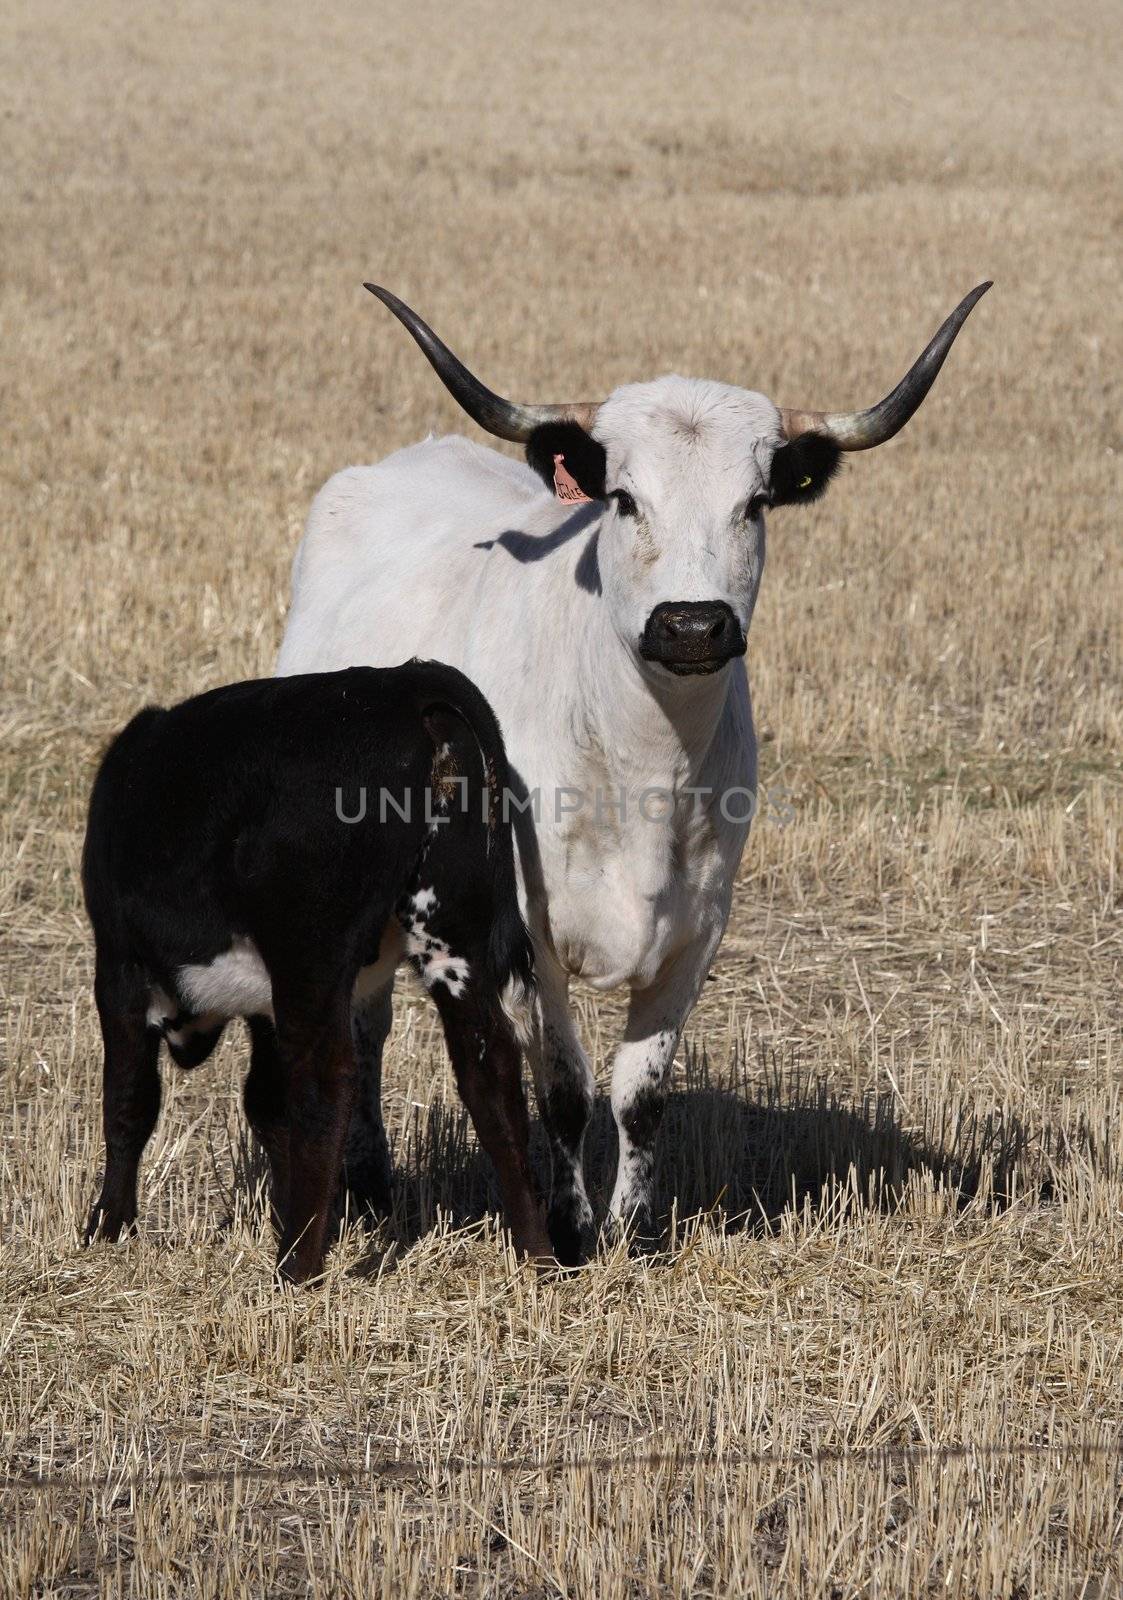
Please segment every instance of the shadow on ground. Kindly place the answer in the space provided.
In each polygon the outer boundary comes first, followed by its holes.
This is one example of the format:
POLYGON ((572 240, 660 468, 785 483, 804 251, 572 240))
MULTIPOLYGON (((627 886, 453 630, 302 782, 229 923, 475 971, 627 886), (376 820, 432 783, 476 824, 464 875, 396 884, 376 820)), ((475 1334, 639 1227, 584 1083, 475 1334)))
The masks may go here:
MULTIPOLYGON (((1055 1171, 1072 1154, 1072 1141, 1051 1128, 1032 1130, 1018 1118, 996 1111, 983 1116, 965 1106, 943 1105, 905 1120, 899 1099, 888 1092, 849 1104, 824 1079, 802 1070, 798 1061, 763 1055, 750 1075, 743 1060, 718 1082, 703 1051, 688 1051, 683 1087, 669 1095, 657 1152, 657 1213, 661 1227, 702 1214, 726 1231, 770 1232, 786 1211, 831 1208, 837 1216, 855 1208, 892 1212, 900 1206, 913 1179, 925 1177, 961 1208, 980 1199, 1000 1210, 1027 1194, 1042 1204, 1054 1197, 1055 1171)), ((501 1209, 490 1163, 477 1146, 466 1113, 455 1102, 419 1107, 394 1151, 395 1199, 393 1215, 376 1229, 377 1245, 359 1271, 375 1271, 388 1255, 398 1255, 445 1218, 455 1227, 469 1227, 501 1209)), ((586 1139, 586 1177, 597 1218, 603 1217, 615 1170, 616 1134, 608 1099, 599 1097, 586 1139)), ((243 1196, 260 1195, 265 1164, 246 1133, 234 1140, 234 1183, 243 1196)), ((532 1159, 543 1193, 549 1180, 546 1143, 538 1120, 532 1122, 532 1159)), ((1090 1138, 1078 1141, 1097 1160, 1090 1138)))
MULTIPOLYGON (((998 1114, 982 1119, 958 1111, 918 1130, 904 1126, 896 1098, 887 1094, 849 1106, 822 1080, 771 1061, 767 1075, 713 1081, 704 1053, 688 1057, 684 1086, 669 1095, 657 1152, 657 1212, 662 1223, 706 1213, 727 1230, 771 1228, 786 1209, 837 1199, 844 1188, 853 1203, 890 1210, 900 1203, 907 1180, 917 1171, 929 1171, 937 1184, 951 1187, 965 1205, 984 1187, 1003 1205, 1021 1188, 1020 1170, 1032 1142, 1025 1127, 998 1114)), ((498 1207, 489 1163, 471 1140, 466 1119, 456 1106, 436 1105, 420 1113, 396 1159, 405 1215, 423 1229, 439 1209, 466 1225, 498 1207)), ((585 1171, 594 1208, 603 1215, 614 1174, 617 1142, 610 1104, 599 1096, 586 1140, 585 1171)), ((532 1124, 532 1157, 541 1182, 546 1182, 547 1154, 541 1126, 532 1124)))

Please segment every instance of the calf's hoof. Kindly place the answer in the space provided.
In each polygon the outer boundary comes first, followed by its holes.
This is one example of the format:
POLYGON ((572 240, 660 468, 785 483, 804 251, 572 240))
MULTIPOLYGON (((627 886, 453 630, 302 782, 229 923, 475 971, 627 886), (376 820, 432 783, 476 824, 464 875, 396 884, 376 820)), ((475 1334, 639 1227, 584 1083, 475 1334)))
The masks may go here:
POLYGON ((99 1201, 90 1212, 83 1235, 83 1243, 87 1248, 100 1238, 108 1242, 116 1242, 125 1234, 136 1234, 136 1212, 130 1214, 123 1210, 99 1201))
POLYGON ((592 1232, 592 1218, 569 1207, 563 1210, 552 1208, 548 1220, 548 1229, 554 1257, 558 1265, 569 1268, 580 1267, 589 1256, 592 1232))
POLYGON ((317 1279, 323 1271, 323 1263, 308 1263, 300 1261, 290 1252, 279 1254, 274 1274, 277 1284, 283 1286, 300 1287, 317 1279))
POLYGON ((305 1229, 296 1234, 283 1235, 279 1246, 275 1275, 278 1281, 298 1286, 320 1277, 324 1270, 326 1252, 321 1241, 318 1246, 316 1241, 309 1238, 305 1229))
POLYGON ((539 1219, 528 1226, 511 1229, 511 1239, 518 1257, 540 1272, 557 1271, 559 1266, 552 1243, 541 1220, 539 1219))
POLYGON ((378 1222, 391 1215, 393 1206, 392 1191, 389 1185, 349 1182, 345 1191, 345 1202, 348 1215, 369 1228, 376 1226, 378 1222))

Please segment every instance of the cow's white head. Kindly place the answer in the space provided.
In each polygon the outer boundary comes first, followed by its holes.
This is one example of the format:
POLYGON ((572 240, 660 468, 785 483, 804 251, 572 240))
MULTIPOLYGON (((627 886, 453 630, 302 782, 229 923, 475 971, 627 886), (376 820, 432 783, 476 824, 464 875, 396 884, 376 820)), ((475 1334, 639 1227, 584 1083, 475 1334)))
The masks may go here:
POLYGON ((600 403, 521 407, 486 389, 412 310, 387 290, 366 284, 404 323, 458 403, 489 433, 525 444, 529 462, 552 488, 560 475, 569 495, 606 503, 595 551, 601 589, 617 632, 652 672, 684 676, 715 672, 743 652, 764 565, 766 508, 818 499, 837 469, 842 451, 866 449, 884 442, 902 428, 923 401, 954 339, 989 282, 974 289, 948 318, 896 389, 871 409, 846 415, 779 408, 761 394, 709 381, 672 377, 621 387, 600 403))

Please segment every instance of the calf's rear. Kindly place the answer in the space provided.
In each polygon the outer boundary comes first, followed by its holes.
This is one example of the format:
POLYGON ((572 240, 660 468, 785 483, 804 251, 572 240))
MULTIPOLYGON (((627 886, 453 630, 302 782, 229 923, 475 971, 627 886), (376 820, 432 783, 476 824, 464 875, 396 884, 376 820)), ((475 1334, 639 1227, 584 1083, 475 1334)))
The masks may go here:
MULTIPOLYGON (((279 1270, 296 1282, 320 1271, 357 1086, 350 1014, 354 989, 402 958, 412 963, 438 1006, 459 1089, 497 1175, 508 1222, 519 1250, 544 1259, 551 1253, 529 1171, 527 1114, 515 1026, 532 984, 531 948, 518 906, 511 829, 504 806, 508 770, 500 731, 486 700, 463 674, 437 663, 414 662, 392 669, 366 668, 229 685, 168 709, 144 709, 111 744, 93 786, 83 861, 83 886, 96 944, 95 994, 104 1043, 105 1176, 86 1234, 116 1238, 136 1221, 138 1164, 159 1112, 161 1041, 180 1066, 196 1066, 210 1054, 230 1017, 248 1018, 253 1049, 243 1095, 247 1116, 269 1159, 281 1228, 279 1270)), ((389 1203, 389 1160, 368 1173, 348 1175, 375 1207, 389 1203)))

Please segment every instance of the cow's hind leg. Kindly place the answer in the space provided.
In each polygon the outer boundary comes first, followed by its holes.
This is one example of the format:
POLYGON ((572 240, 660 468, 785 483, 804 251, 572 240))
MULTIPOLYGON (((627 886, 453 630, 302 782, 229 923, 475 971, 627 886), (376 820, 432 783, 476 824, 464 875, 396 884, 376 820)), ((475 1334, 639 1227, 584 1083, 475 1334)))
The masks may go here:
POLYGON ((288 1084, 274 1026, 267 1016, 253 1016, 247 1019, 251 1039, 251 1061, 243 1091, 243 1101, 247 1118, 255 1136, 266 1154, 270 1166, 272 1207, 276 1224, 283 1228, 288 1200, 289 1178, 289 1139, 288 1084))
POLYGON ((594 1077, 568 1011, 565 976, 540 958, 537 974, 538 992, 527 1050, 535 1082, 539 1111, 550 1149, 552 1180, 548 1225, 556 1259, 566 1266, 576 1266, 584 1259, 591 1242, 593 1217, 585 1187, 583 1169, 583 1142, 595 1095, 594 1077))
POLYGON ((147 1023, 148 991, 139 974, 123 968, 109 968, 99 961, 94 987, 104 1046, 103 1111, 106 1163, 102 1191, 90 1214, 84 1236, 88 1244, 99 1234, 113 1240, 134 1226, 137 1213, 137 1182, 140 1157, 157 1121, 161 1095, 158 1061, 161 1034, 147 1023))

